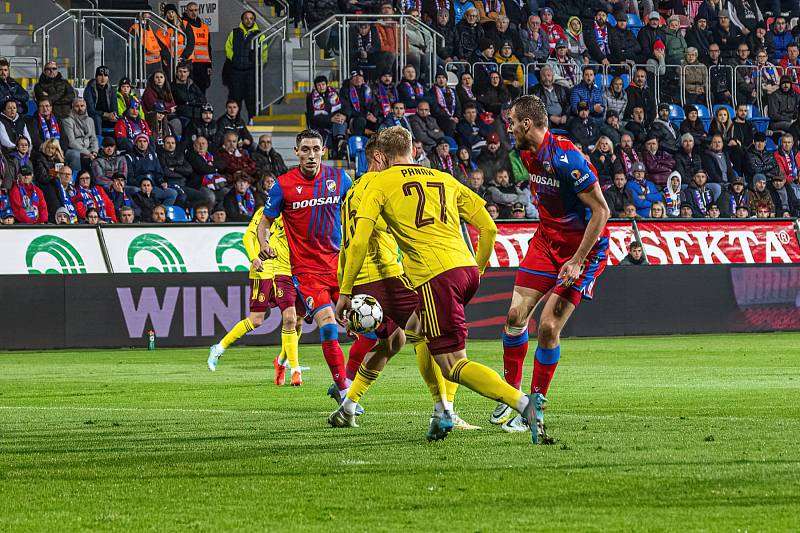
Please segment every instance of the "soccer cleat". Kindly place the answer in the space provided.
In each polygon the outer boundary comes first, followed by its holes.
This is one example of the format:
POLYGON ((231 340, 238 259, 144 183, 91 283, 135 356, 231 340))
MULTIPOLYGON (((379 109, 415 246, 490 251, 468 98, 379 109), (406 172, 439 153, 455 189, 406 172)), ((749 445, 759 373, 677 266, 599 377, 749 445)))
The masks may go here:
POLYGON ((302 386, 302 375, 300 371, 299 370, 297 371, 293 371, 291 374, 290 381, 290 385, 293 386, 302 386))
POLYGON ((224 349, 220 344, 216 344, 211 346, 209 356, 207 360, 207 364, 210 371, 214 372, 217 368, 219 358, 223 355, 224 349))
POLYGON ((447 437, 447 434, 453 429, 454 425, 452 416, 449 411, 445 411, 442 413, 436 413, 431 417, 429 429, 426 435, 426 437, 429 442, 441 440, 447 437))
POLYGON ((506 420, 501 426, 501 429, 505 432, 510 433, 525 432, 529 431, 530 428, 521 415, 518 414, 506 420))
POLYGON ((471 424, 462 419, 460 416, 455 413, 452 413, 451 416, 453 423, 453 428, 460 430, 480 430, 481 427, 471 424))
POLYGON ((361 403, 357 403, 355 409, 355 416, 359 416, 363 415, 365 411, 363 407, 359 404, 361 403))
POLYGON ((342 396, 338 388, 334 382, 329 387, 327 391, 327 395, 336 401, 339 406, 342 402, 342 396))
POLYGON ((544 421, 544 411, 546 408, 547 399, 540 393, 527 395, 529 402, 521 415, 525 421, 529 424, 531 433, 531 439, 534 444, 553 444, 555 440, 547 435, 546 428, 544 421))
POLYGON ((275 385, 281 386, 285 384, 285 375, 286 367, 279 362, 279 357, 275 356, 273 360, 273 365, 275 369, 275 376, 274 381, 275 385))
POLYGON ((507 405, 501 402, 499 402, 490 417, 490 423, 497 425, 502 424, 513 416, 513 410, 507 405))
POLYGON ((355 428, 359 427, 355 419, 355 415, 346 413, 341 406, 328 416, 328 422, 332 427, 343 428, 350 427, 355 428))

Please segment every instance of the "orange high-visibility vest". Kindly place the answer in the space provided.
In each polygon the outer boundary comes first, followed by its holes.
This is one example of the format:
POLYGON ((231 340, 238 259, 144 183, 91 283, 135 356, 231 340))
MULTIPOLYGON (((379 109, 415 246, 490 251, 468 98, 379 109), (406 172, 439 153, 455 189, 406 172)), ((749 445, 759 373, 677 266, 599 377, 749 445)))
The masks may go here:
POLYGON ((146 64, 153 64, 161 62, 161 48, 159 44, 159 41, 152 29, 150 28, 145 29, 143 36, 142 34, 139 22, 137 22, 130 27, 129 32, 138 37, 139 37, 140 41, 143 41, 145 46, 145 60, 146 64))
MULTIPOLYGON (((172 28, 167 29, 159 28, 156 32, 157 37, 164 47, 172 53, 172 39, 175 38, 176 31, 172 28)), ((182 55, 185 49, 185 35, 181 33, 177 33, 177 52, 179 57, 182 55)))
POLYGON ((209 27, 202 21, 199 28, 190 23, 187 23, 187 29, 192 31, 194 35, 194 50, 189 59, 194 62, 205 62, 210 63, 211 59, 209 47, 210 37, 209 27))

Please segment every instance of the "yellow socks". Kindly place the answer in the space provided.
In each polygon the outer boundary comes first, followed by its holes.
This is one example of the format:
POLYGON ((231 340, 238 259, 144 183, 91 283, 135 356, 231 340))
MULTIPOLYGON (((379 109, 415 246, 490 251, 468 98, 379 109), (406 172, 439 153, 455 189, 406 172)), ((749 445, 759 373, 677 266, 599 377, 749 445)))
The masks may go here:
POLYGON ((345 398, 342 403, 343 409, 349 414, 354 414, 356 405, 372 384, 377 380, 381 373, 380 371, 370 370, 362 363, 357 372, 355 378, 349 388, 345 398))
POLYGON ((444 384, 444 379, 437 365, 433 360, 427 345, 425 342, 418 342, 414 344, 414 348, 416 355, 417 366, 422 377, 428 388, 434 403, 441 402, 443 398, 444 384))
POLYGON ((290 368, 294 371, 299 370, 299 336, 297 330, 293 329, 281 329, 282 352, 288 361, 290 368))
POLYGON ((452 367, 449 378, 451 381, 462 384, 474 391, 488 398, 500 401, 515 408, 523 403, 524 394, 507 383, 494 371, 488 367, 465 358, 457 361, 452 367))
POLYGON ((248 317, 235 325, 222 339, 219 344, 221 345, 223 349, 227 349, 232 344, 249 332, 254 330, 255 327, 248 317))

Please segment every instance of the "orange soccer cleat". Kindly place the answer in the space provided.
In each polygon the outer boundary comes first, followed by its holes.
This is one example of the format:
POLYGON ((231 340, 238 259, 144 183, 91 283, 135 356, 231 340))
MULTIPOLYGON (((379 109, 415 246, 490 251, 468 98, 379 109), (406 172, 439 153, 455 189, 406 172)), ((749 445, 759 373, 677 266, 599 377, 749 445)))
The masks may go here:
POLYGON ((281 386, 285 384, 285 375, 286 367, 279 362, 278 356, 276 356, 273 361, 273 363, 275 370, 275 376, 274 381, 275 385, 281 386))
POLYGON ((302 375, 300 371, 298 370, 299 371, 294 371, 291 373, 290 384, 292 386, 301 386, 302 384, 302 375))

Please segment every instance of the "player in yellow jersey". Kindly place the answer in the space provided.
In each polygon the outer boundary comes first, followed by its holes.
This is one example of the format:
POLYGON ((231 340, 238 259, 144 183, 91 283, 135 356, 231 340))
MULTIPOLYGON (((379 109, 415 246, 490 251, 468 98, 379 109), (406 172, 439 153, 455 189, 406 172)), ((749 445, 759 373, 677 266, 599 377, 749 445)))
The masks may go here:
POLYGON ((282 314, 282 345, 281 354, 272 361, 276 371, 275 382, 278 386, 285 383, 285 369, 288 365, 291 370, 291 385, 298 386, 302 384, 298 355, 301 326, 298 322, 296 309, 303 309, 302 303, 298 298, 292 279, 285 234, 280 217, 274 221, 271 244, 276 252, 276 258, 264 261, 257 256, 260 250, 257 235, 257 228, 263 216, 263 208, 259 208, 254 214, 243 237, 243 243, 251 264, 249 276, 251 283, 250 312, 249 316, 235 325, 219 342, 211 347, 208 362, 209 369, 215 372, 219 360, 227 347, 246 334, 260 326, 264 319, 267 308, 279 307, 282 314))
MULTIPOLYGON (((339 408, 329 416, 328 421, 333 427, 358 427, 355 421, 359 401, 373 382, 377 379, 389 359, 397 353, 405 342, 404 328, 418 307, 419 300, 409 280, 404 275, 399 256, 397 243, 380 217, 369 240, 367 253, 361 269, 354 282, 353 292, 359 294, 369 294, 379 301, 384 311, 384 320, 374 335, 378 342, 375 351, 370 350, 373 344, 366 342, 368 353, 365 362, 361 363, 349 389, 339 408)), ((340 282, 346 262, 350 238, 355 234, 356 214, 362 197, 380 171, 386 168, 384 159, 376 149, 374 137, 366 144, 365 153, 369 166, 368 171, 349 189, 342 206, 342 246, 340 250, 338 275, 340 282)), ((458 385, 444 380, 439 372, 438 380, 435 376, 431 381, 436 410, 442 411, 449 402, 447 409, 452 412, 452 399, 458 385)), ((453 418, 457 427, 464 429, 479 429, 465 422, 453 412, 453 418)), ((418 349, 418 360, 424 356, 424 366, 431 367, 429 351, 418 349)), ((425 346, 421 338, 410 331, 409 336, 415 346, 425 346)))
MULTIPOLYGON (((464 308, 478 289, 480 273, 485 269, 494 245, 497 228, 485 208, 485 202, 469 189, 444 172, 413 165, 411 134, 402 127, 389 127, 378 135, 378 148, 391 167, 370 183, 356 213, 356 230, 349 243, 348 255, 341 282, 337 314, 342 320, 349 309, 355 280, 362 267, 371 236, 379 218, 383 218, 402 251, 405 272, 417 291, 420 302, 420 321, 430 351, 443 374, 451 381, 462 384, 484 396, 511 405, 527 420, 533 421, 533 403, 529 397, 505 382, 491 369, 467 358, 465 345, 467 330, 464 308), (461 234, 460 217, 479 230, 480 235, 476 257, 472 256, 461 234)), ((444 438, 454 426, 449 411, 432 418, 428 435, 431 440, 444 438)))

